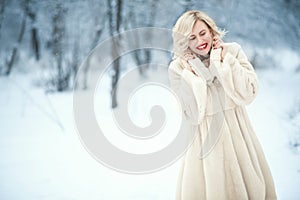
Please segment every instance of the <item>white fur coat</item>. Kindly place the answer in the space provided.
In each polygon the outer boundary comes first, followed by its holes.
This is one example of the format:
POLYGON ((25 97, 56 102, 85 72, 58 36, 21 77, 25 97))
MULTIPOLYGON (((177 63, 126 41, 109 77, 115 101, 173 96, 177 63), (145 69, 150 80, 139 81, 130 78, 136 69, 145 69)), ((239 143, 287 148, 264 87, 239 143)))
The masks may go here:
POLYGON ((192 144, 187 151, 182 160, 182 165, 179 173, 176 200, 228 200, 237 200, 250 199, 255 200, 276 199, 276 194, 272 176, 265 158, 263 151, 251 125, 244 106, 252 102, 256 97, 258 90, 258 83, 257 76, 252 66, 238 43, 225 43, 224 49, 225 55, 223 62, 221 62, 221 49, 212 50, 210 57, 210 64, 209 68, 205 67, 203 63, 198 58, 188 61, 196 73, 196 75, 183 67, 180 58, 177 58, 170 63, 169 70, 169 79, 171 87, 180 99, 183 116, 190 124, 196 128, 196 134, 192 144), (209 145, 205 147, 204 143, 208 141, 209 145))

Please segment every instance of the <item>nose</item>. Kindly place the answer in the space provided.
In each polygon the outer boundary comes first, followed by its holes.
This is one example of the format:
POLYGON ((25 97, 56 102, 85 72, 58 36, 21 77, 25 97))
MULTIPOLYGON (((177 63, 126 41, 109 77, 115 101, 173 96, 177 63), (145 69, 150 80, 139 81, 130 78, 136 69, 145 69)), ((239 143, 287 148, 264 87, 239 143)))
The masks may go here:
POLYGON ((197 46, 201 45, 203 41, 201 37, 197 36, 199 37, 196 37, 197 42, 197 46))

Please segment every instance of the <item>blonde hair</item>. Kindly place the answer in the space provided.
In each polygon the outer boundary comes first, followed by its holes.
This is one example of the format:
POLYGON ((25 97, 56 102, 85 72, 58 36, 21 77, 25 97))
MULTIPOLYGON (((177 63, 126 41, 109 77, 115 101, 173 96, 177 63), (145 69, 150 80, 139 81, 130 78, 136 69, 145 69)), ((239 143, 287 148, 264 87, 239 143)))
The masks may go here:
POLYGON ((201 11, 195 10, 190 10, 181 15, 178 19, 173 28, 173 34, 172 32, 173 40, 173 48, 174 58, 179 57, 177 56, 182 56, 188 51, 188 47, 189 37, 191 35, 193 27, 195 23, 195 22, 199 20, 204 22, 208 27, 211 32, 213 37, 218 35, 221 39, 226 33, 224 30, 220 30, 216 25, 213 19, 211 18, 205 13, 201 11))

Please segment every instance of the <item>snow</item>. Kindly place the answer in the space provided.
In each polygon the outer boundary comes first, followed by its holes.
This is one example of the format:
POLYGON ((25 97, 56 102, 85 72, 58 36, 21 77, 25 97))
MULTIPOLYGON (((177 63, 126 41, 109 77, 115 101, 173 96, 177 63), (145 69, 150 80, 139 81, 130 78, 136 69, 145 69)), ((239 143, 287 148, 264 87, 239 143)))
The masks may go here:
MULTIPOLYGON (((297 74, 288 70, 268 70, 266 71, 258 72, 260 83, 260 91, 256 100, 248 108, 248 113, 253 124, 255 130, 264 150, 268 162, 271 169, 279 199, 298 199, 300 194, 299 190, 300 180, 300 160, 299 149, 297 152, 289 146, 289 140, 292 135, 299 134, 299 128, 297 133, 294 126, 291 122, 287 115, 288 110, 295 108, 295 100, 299 104, 299 94, 300 73, 297 74)), ((300 121, 295 122, 299 125, 300 121)))
POLYGON ((91 157, 81 143, 76 131, 73 119, 72 110, 72 92, 68 93, 48 94, 48 97, 39 89, 32 87, 29 81, 31 77, 21 75, 8 78, 1 77, 0 81, 1 88, 4 93, 1 93, 1 117, 2 124, 1 128, 0 155, 2 158, 0 162, 0 175, 1 179, 0 184, 0 195, 1 199, 45 199, 165 199, 174 199, 174 189, 176 182, 176 178, 177 164, 154 174, 142 175, 139 176, 119 173, 103 166, 91 157), (56 118, 47 99, 48 98, 57 114, 56 118), (53 118, 63 124, 63 130, 56 122, 53 118), (162 180, 168 180, 167 185, 162 180))
MULTIPOLYGON (((170 166, 155 173, 140 175, 123 174, 110 169, 97 162, 84 148, 76 132, 72 109, 72 92, 45 94, 41 89, 34 86, 31 81, 33 75, 16 73, 8 77, 0 77, 0 105, 1 109, 0 116, 1 121, 0 136, 0 189, 0 199, 120 199, 128 200, 137 199, 159 199, 166 200, 175 198, 177 175, 179 168, 179 160, 170 166)), ((257 71, 260 82, 260 91, 258 97, 247 109, 251 121, 264 150, 268 162, 273 175, 279 199, 299 199, 300 171, 300 156, 298 150, 291 149, 289 142, 290 137, 296 133, 295 124, 299 126, 299 112, 292 125, 287 113, 293 109, 295 103, 299 103, 299 94, 300 74, 289 69, 277 68, 257 71)), ((173 99, 158 98, 154 92, 159 89, 152 86, 144 91, 137 91, 130 105, 132 114, 136 113, 140 116, 149 109, 149 102, 160 99, 164 99, 163 104, 173 99), (139 113, 143 105, 147 105, 143 112, 139 113)), ((160 137, 161 142, 154 140, 145 146, 144 153, 149 151, 153 144, 156 149, 163 148, 172 135, 168 137, 164 136, 160 137)), ((106 125, 109 130, 115 126, 108 109, 98 115, 98 119, 106 119, 106 125)), ((144 147, 140 145, 130 149, 123 141, 117 141, 118 133, 111 140, 131 152, 140 151, 144 147)), ((109 105, 109 94, 102 96, 103 104, 95 106, 96 110, 100 106, 104 107, 109 105)), ((171 103, 166 107, 168 112, 173 108, 171 103)), ((149 123, 147 118, 136 123, 149 123)), ((133 146, 135 142, 127 140, 133 143, 128 146, 133 146)), ((166 122, 166 127, 170 125, 166 122)))
MULTIPOLYGON (((91 47, 96 45, 96 40, 103 41, 109 37, 109 33, 106 2, 97 0, 83 1, 29 1, 29 7, 36 15, 36 21, 32 24, 28 21, 23 40, 18 49, 18 55, 10 77, 0 77, 0 118, 1 122, 0 133, 0 199, 131 199, 174 199, 179 161, 156 173, 144 175, 132 175, 119 173, 101 165, 84 148, 76 131, 73 116, 73 91, 61 93, 45 93, 41 87, 56 74, 51 47, 53 25, 52 20, 57 3, 68 10, 64 15, 65 29, 63 41, 64 67, 72 60, 73 48, 78 46, 78 62, 88 55, 91 47), (41 60, 37 62, 32 58, 31 39, 31 24, 37 28, 41 54, 41 60), (103 31, 99 38, 94 37, 98 28, 103 31)), ((203 10, 215 19, 220 28, 224 28, 230 32, 224 39, 239 42, 245 49, 251 61, 259 69, 258 73, 260 80, 260 92, 257 98, 247 109, 255 130, 264 150, 274 177, 279 199, 299 199, 300 171, 299 147, 300 137, 300 99, 299 86, 300 82, 299 25, 299 1, 295 0, 284 1, 236 0, 225 1, 215 0, 213 1, 193 1, 190 8, 203 10)), ((164 131, 159 135, 141 143, 119 132, 110 113, 109 89, 110 79, 106 79, 102 85, 107 93, 96 96, 95 109, 97 120, 105 125, 103 127, 110 142, 124 151, 135 153, 149 153, 163 148, 173 139, 178 118, 174 114, 174 99, 166 94, 164 89, 153 86, 136 91, 129 106, 129 113, 134 123, 144 126, 152 122, 147 114, 152 105, 160 101, 168 113, 164 131), (161 95, 154 95, 158 90, 161 95)), ((121 30, 146 26, 172 28, 177 18, 184 10, 183 1, 164 0, 152 6, 153 2, 139 1, 123 2, 123 19, 121 30), (130 14, 134 20, 129 19, 130 14)), ((4 65, 9 59, 18 37, 24 12, 22 1, 10 0, 3 3, 4 12, 1 20, 0 41, 0 71, 5 71, 4 65)), ((166 72, 161 72, 159 79, 166 78, 166 72)), ((165 58, 152 53, 154 59, 165 58)), ((140 84, 138 77, 133 80, 140 84)), ((159 59, 157 63, 164 63, 159 59)))

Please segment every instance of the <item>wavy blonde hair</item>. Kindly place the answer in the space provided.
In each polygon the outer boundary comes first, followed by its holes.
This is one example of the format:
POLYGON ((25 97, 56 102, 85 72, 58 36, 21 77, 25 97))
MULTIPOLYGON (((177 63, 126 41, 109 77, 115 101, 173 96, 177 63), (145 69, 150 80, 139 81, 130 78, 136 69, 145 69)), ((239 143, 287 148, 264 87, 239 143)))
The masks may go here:
POLYGON ((172 32, 173 40, 173 48, 174 58, 178 57, 179 56, 183 56, 189 49, 188 50, 189 36, 191 35, 192 31, 194 25, 197 20, 203 21, 208 27, 211 32, 213 37, 218 36, 221 38, 226 34, 226 31, 222 30, 219 29, 216 25, 213 19, 211 18, 205 13, 201 11, 195 10, 190 10, 181 15, 178 19, 173 28, 173 34, 172 32))

